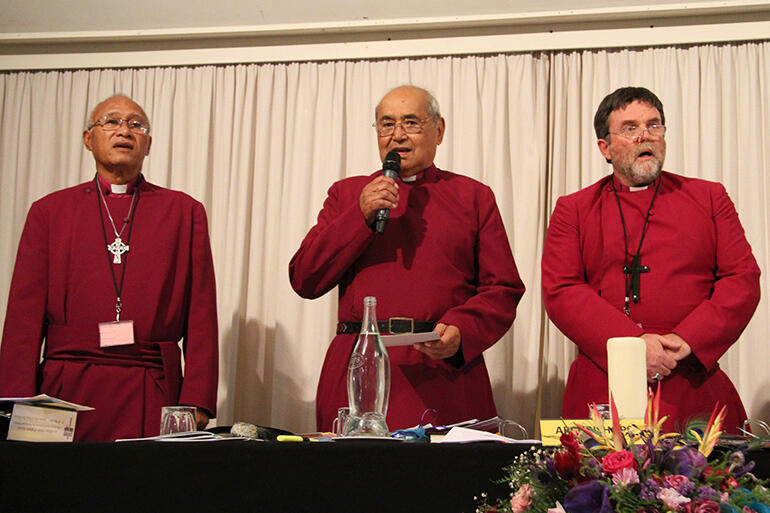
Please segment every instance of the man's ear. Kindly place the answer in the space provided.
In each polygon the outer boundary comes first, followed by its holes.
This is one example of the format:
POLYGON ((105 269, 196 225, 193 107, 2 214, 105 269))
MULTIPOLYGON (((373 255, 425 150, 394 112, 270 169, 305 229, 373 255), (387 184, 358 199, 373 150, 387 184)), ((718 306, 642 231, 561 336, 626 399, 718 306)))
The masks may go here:
POLYGON ((92 151, 91 138, 91 131, 86 129, 83 133, 83 141, 86 148, 90 151, 92 151))
POLYGON ((604 139, 598 139, 597 144, 601 153, 604 157, 608 164, 612 162, 610 153, 609 148, 609 143, 604 139))

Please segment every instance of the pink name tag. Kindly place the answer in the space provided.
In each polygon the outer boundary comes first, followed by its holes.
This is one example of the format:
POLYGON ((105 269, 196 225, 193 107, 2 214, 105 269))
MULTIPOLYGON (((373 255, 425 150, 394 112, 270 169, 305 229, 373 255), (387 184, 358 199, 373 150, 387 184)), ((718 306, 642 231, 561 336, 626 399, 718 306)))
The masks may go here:
POLYGON ((134 344, 134 329, 132 320, 127 321, 113 322, 107 322, 99 323, 100 347, 104 347, 134 344))

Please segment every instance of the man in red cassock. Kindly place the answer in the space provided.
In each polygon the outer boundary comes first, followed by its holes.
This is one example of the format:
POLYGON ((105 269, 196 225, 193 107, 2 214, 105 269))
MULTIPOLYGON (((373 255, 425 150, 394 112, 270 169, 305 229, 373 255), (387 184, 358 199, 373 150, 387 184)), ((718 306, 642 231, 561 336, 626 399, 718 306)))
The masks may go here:
POLYGON ((441 336, 438 341, 388 348, 391 365, 391 386, 387 423, 392 430, 417 425, 426 409, 436 409, 435 416, 425 417, 441 425, 473 418, 484 419, 497 414, 482 353, 504 335, 514 320, 516 307, 524 291, 492 189, 472 179, 436 168, 432 161, 444 135, 445 125, 435 98, 423 89, 403 85, 384 95, 375 112, 380 158, 384 159, 388 152, 397 151, 401 159, 400 175, 395 181, 378 171, 369 176, 350 177, 333 184, 315 225, 309 232, 289 264, 290 284, 304 298, 316 298, 339 286, 338 335, 331 341, 321 373, 316 400, 318 429, 329 430, 340 406, 348 406, 346 383, 348 363, 362 321, 364 296, 376 296, 378 321, 405 316, 414 321, 414 331, 435 331, 441 336), (390 208, 390 218, 384 233, 376 233, 374 225, 377 209, 390 208))
POLYGON ((661 383, 661 415, 671 415, 665 429, 681 429, 689 419, 709 416, 717 403, 727 406, 726 429, 736 433, 746 417, 739 395, 717 361, 736 340, 751 318, 760 298, 759 270, 734 206, 721 184, 661 171, 666 151, 664 110, 660 100, 648 89, 625 86, 604 98, 593 120, 600 152, 612 164, 613 174, 588 187, 558 200, 546 235, 542 261, 542 287, 545 306, 551 321, 578 346, 578 356, 571 366, 561 411, 564 418, 587 418, 589 402, 608 403, 606 339, 623 336, 641 337, 646 342, 646 371, 650 384, 661 383))
POLYGON ((27 396, 42 393, 96 408, 78 414, 74 440, 99 441, 158 435, 162 406, 182 404, 197 407, 197 425, 202 429, 215 414, 218 367, 218 336, 213 265, 204 206, 185 194, 146 183, 140 172, 151 145, 149 120, 142 108, 126 96, 118 95, 102 101, 92 112, 88 128, 83 132, 84 145, 94 156, 97 171, 94 180, 45 196, 31 206, 19 245, 0 348, 0 396, 27 396), (184 378, 178 340, 184 339, 184 378))

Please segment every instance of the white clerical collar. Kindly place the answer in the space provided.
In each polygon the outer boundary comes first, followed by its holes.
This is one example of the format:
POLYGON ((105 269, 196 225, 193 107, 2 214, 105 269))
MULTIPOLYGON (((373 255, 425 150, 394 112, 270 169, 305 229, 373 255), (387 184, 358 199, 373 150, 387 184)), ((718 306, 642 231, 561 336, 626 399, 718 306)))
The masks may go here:
POLYGON ((413 182, 417 180, 423 175, 423 172, 422 172, 406 177, 400 177, 400 178, 402 182, 413 182))
POLYGON ((110 184, 111 186, 111 192, 114 194, 124 194, 126 193, 128 188, 128 184, 110 184))
POLYGON ((629 186, 628 188, 630 192, 634 192, 641 191, 648 189, 649 185, 650 184, 646 185, 640 186, 633 187, 635 186, 629 186))

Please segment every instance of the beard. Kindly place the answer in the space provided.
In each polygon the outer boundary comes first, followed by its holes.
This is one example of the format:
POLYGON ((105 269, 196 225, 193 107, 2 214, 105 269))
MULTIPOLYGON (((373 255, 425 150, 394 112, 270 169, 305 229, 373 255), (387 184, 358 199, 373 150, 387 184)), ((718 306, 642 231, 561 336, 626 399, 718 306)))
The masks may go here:
POLYGON ((652 183, 660 174, 665 156, 665 145, 661 148, 649 143, 641 144, 635 149, 613 157, 612 162, 614 169, 623 175, 629 182, 633 186, 643 186, 652 183), (643 161, 638 161, 637 158, 640 154, 648 152, 652 156, 649 160, 643 161))

